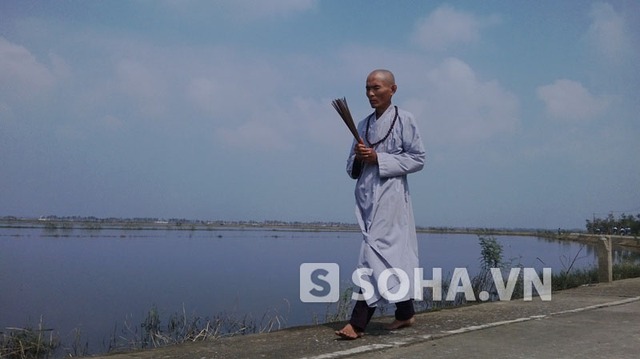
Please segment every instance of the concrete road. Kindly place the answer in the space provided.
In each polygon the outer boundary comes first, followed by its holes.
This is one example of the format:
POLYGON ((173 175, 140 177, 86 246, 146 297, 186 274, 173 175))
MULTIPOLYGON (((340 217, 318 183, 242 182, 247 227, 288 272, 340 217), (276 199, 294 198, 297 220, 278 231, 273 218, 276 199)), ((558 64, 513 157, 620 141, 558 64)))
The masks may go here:
POLYGON ((417 323, 412 327, 390 332, 382 328, 393 318, 375 318, 363 338, 350 341, 338 340, 333 331, 341 327, 344 323, 292 328, 270 333, 234 337, 180 345, 145 351, 116 354, 100 357, 112 359, 135 358, 147 359, 154 358, 277 358, 282 359, 305 358, 323 359, 340 358, 580 358, 640 358, 640 277, 572 289, 554 293, 550 301, 542 301, 538 298, 526 302, 521 300, 486 303, 417 314, 417 323))

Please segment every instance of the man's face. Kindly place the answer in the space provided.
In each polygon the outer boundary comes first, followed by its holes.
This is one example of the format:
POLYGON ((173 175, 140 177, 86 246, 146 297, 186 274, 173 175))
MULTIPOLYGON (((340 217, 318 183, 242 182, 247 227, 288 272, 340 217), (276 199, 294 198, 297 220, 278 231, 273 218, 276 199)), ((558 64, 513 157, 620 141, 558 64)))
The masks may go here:
POLYGON ((385 110, 391 103, 391 99, 396 90, 396 86, 389 84, 389 82, 384 79, 383 75, 379 74, 372 74, 367 78, 366 85, 366 94, 372 108, 379 110, 385 110))

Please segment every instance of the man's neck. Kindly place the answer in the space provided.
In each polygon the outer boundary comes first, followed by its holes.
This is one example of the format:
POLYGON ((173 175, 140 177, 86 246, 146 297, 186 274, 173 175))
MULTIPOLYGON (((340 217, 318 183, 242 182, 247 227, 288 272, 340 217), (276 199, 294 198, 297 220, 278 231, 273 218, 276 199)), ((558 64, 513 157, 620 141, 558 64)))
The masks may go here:
POLYGON ((391 105, 391 103, 389 103, 385 105, 387 106, 382 106, 378 108, 377 107, 375 111, 376 115, 376 118, 380 118, 387 110, 391 105))

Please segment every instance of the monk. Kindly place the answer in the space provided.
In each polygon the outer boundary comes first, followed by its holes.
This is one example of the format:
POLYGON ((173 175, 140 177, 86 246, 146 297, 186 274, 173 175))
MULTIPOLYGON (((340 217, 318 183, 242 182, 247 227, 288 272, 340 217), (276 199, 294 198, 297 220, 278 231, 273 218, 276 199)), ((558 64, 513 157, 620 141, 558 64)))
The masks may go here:
POLYGON ((366 80, 366 95, 374 111, 357 125, 361 140, 352 146, 347 162, 347 171, 350 177, 357 180, 355 188, 356 217, 363 235, 358 267, 363 273, 360 279, 371 284, 374 290, 368 290, 361 284, 360 299, 355 302, 350 322, 335 334, 345 339, 356 339, 362 336, 379 303, 395 303, 395 320, 386 327, 393 330, 414 324, 413 289, 414 269, 418 267, 418 252, 414 218, 407 179, 407 175, 422 169, 425 161, 425 151, 414 116, 392 104, 392 98, 397 90, 394 74, 389 71, 380 69, 370 73, 366 80), (407 276, 391 275, 384 286, 378 287, 378 278, 386 269, 405 272, 407 276))

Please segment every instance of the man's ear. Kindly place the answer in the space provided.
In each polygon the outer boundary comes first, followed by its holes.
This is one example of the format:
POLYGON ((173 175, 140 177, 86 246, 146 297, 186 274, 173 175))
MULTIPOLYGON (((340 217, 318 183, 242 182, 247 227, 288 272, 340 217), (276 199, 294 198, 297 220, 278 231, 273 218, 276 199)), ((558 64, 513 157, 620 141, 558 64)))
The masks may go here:
POLYGON ((395 84, 391 86, 392 92, 394 95, 397 90, 397 85, 395 84))

